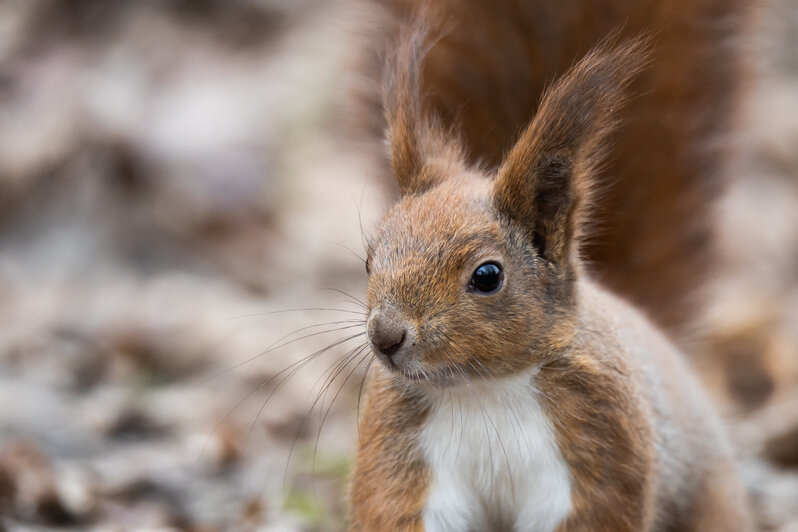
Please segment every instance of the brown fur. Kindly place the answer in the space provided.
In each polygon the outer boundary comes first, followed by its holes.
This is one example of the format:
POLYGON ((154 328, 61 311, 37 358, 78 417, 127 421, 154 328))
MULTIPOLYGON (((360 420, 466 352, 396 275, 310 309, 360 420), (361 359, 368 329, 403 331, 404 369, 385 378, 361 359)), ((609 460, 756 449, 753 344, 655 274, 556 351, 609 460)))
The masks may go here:
POLYGON ((425 40, 419 32, 406 33, 386 81, 385 102, 393 168, 403 196, 382 221, 369 249, 367 301, 372 318, 381 313, 406 331, 406 340, 394 354, 377 353, 385 366, 369 383, 366 409, 360 423, 360 443, 351 487, 353 530, 424 530, 423 515, 430 474, 417 439, 440 387, 463 386, 474 379, 495 380, 537 367, 536 384, 572 478, 572 510, 558 529, 562 532, 589 530, 613 531, 748 530, 747 514, 732 461, 719 424, 677 350, 636 312, 591 282, 577 252, 585 199, 602 159, 602 147, 631 80, 645 62, 645 44, 641 41, 602 44, 558 80, 543 99, 533 120, 495 172, 488 173, 470 166, 456 140, 434 121, 418 115, 425 112, 416 90, 425 40), (469 284, 473 270, 488 260, 503 265, 504 284, 492 294, 475 294, 469 284))
MULTIPOLYGON (((430 47, 419 91, 398 93, 414 96, 408 103, 419 105, 415 95, 421 93, 440 119, 440 128, 455 128, 462 139, 466 160, 492 169, 498 166, 538 107, 544 89, 614 30, 624 40, 644 33, 652 35, 651 66, 635 79, 634 100, 615 116, 625 125, 614 134, 610 156, 593 178, 601 200, 596 205, 582 248, 590 271, 615 292, 635 303, 678 340, 700 310, 698 295, 714 259, 710 210, 729 173, 726 136, 734 125, 735 104, 743 77, 738 42, 751 0, 579 0, 564 2, 557 0, 443 0, 424 13, 425 21, 444 35, 430 47)), ((371 39, 370 50, 386 36, 392 44, 396 25, 427 4, 427 0, 370 0, 382 8, 376 37, 371 39)), ((390 128, 395 138, 412 129, 396 122, 390 128)), ((384 128, 380 115, 374 112, 372 135, 384 128)), ((375 54, 365 70, 380 69, 380 58, 375 54)), ((393 149, 405 150, 405 143, 393 143, 393 149)))
POLYGON ((542 366, 540 385, 558 429, 563 454, 574 475, 574 510, 560 530, 656 531, 751 530, 744 495, 728 450, 719 431, 717 420, 680 354, 634 311, 589 283, 580 283, 582 310, 576 326, 578 331, 569 356, 553 358, 542 366))
POLYGON ((353 531, 367 531, 388 530, 400 532, 424 532, 421 516, 428 477, 422 458, 415 448, 414 435, 427 414, 423 398, 411 390, 393 383, 391 378, 378 369, 379 375, 369 383, 368 395, 370 399, 363 416, 370 421, 361 425, 359 431, 359 450, 355 466, 357 472, 351 493, 353 531), (384 456, 390 456, 391 460, 383 460, 384 456))

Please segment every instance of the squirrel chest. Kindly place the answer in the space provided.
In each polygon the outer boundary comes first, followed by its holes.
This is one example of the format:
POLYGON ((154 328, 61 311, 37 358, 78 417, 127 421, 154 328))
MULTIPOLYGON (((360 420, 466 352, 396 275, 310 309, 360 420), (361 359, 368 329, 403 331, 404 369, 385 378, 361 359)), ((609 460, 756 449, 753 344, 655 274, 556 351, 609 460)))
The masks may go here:
POLYGON ((567 466, 557 446, 552 426, 538 399, 538 392, 534 385, 534 374, 527 372, 511 378, 489 380, 440 391, 419 436, 419 443, 430 474, 430 483, 423 516, 426 531, 471 530, 553 531, 567 515, 571 506, 571 477, 567 466))

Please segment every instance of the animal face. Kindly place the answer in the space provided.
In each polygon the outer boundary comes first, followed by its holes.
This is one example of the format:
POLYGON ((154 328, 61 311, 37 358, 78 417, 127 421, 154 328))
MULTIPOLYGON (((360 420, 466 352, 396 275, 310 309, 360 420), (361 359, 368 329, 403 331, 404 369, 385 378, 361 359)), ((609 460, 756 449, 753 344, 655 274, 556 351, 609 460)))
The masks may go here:
POLYGON ((371 244, 368 261, 369 279, 367 298, 369 309, 368 334, 372 349, 386 367, 405 379, 438 385, 451 385, 471 379, 488 379, 508 375, 538 363, 568 328, 570 279, 559 266, 540 257, 524 232, 494 207, 492 181, 486 176, 467 174, 447 179, 422 194, 405 196, 386 214, 371 244))
POLYGON ((641 38, 613 48, 612 38, 596 49, 560 78, 543 97, 535 115, 492 177, 473 170, 467 162, 462 144, 425 108, 420 88, 421 68, 429 40, 421 23, 397 45, 385 72, 383 96, 391 167, 402 197, 382 221, 369 254, 368 333, 371 346, 386 366, 407 380, 446 385, 474 378, 505 376, 540 362, 556 353, 572 339, 579 232, 579 209, 591 187, 591 178, 602 161, 604 143, 615 122, 613 114, 622 104, 628 84, 647 61, 647 42, 641 38))

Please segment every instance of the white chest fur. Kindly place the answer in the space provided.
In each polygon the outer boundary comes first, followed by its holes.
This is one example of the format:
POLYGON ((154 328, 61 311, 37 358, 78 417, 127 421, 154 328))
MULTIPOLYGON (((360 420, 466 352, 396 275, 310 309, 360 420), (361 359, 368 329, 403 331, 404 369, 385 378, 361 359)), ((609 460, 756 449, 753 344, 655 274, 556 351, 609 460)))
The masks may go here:
POLYGON ((571 506, 571 476, 556 443, 552 427, 540 404, 532 374, 462 386, 441 392, 421 433, 420 442, 431 472, 431 481, 424 513, 426 532, 503 530, 522 532, 530 531, 540 532, 553 531, 567 515, 571 506))

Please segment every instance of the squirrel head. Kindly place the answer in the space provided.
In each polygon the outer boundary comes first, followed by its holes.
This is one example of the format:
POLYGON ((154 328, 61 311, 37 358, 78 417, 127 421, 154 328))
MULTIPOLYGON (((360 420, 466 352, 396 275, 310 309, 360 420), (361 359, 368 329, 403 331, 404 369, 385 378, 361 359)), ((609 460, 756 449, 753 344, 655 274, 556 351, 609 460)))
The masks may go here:
POLYGON ((602 145, 614 126, 613 113, 622 104, 629 82, 645 63, 647 44, 642 38, 615 47, 610 38, 567 72, 544 96, 535 116, 496 170, 488 171, 469 166, 457 138, 423 108, 420 92, 420 72, 428 41, 425 30, 417 23, 412 30, 402 32, 395 54, 388 60, 384 84, 384 103, 392 171, 399 185, 401 199, 387 212, 370 243, 366 267, 369 274, 367 332, 372 349, 387 368, 406 380, 447 386, 468 380, 506 376, 541 363, 568 345, 573 338, 577 280, 580 270, 578 242, 592 175, 602 160, 602 145))

